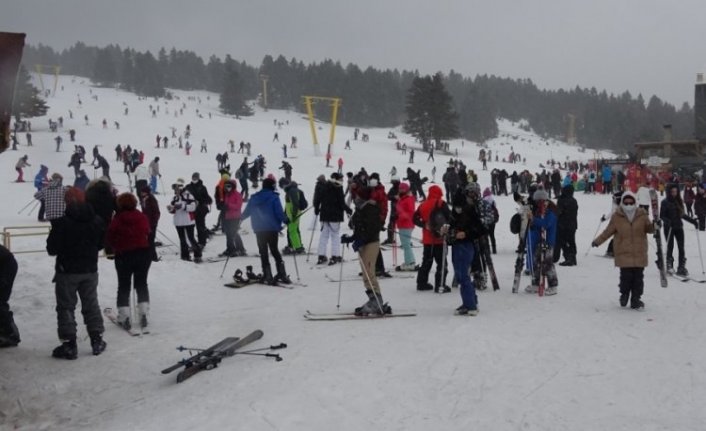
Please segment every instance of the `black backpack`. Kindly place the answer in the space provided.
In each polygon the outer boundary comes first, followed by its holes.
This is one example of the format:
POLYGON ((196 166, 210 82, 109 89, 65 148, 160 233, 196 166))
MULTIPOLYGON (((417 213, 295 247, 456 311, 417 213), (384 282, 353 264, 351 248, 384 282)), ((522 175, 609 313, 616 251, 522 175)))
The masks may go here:
POLYGON ((299 190, 299 210, 301 211, 305 210, 308 206, 308 203, 306 199, 303 191, 299 190))
POLYGON ((521 230, 522 218, 520 214, 516 213, 511 217, 510 222, 510 229, 511 233, 515 234, 519 234, 521 230))
POLYGON ((443 201, 439 201, 439 204, 430 212, 429 219, 428 223, 430 230, 435 237, 440 238, 441 236, 440 231, 442 226, 449 223, 449 213, 448 209, 443 201))

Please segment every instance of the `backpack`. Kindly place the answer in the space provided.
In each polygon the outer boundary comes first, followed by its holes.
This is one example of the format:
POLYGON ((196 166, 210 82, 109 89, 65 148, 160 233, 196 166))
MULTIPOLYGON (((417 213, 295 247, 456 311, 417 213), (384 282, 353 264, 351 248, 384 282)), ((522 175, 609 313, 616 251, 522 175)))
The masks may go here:
POLYGON ((439 201, 439 205, 438 205, 430 212, 428 224, 430 230, 435 237, 439 238, 441 237, 440 230, 442 226, 449 223, 448 209, 443 201, 439 201))
POLYGON ((493 222, 496 223, 499 221, 499 213, 496 205, 494 201, 491 206, 493 214, 493 222))
POLYGON ((511 217, 510 222, 510 229, 511 233, 515 234, 519 234, 521 230, 522 226, 522 218, 520 214, 516 213, 511 217))
POLYGON ((303 192, 304 191, 299 190, 299 210, 302 211, 308 208, 308 203, 303 192))

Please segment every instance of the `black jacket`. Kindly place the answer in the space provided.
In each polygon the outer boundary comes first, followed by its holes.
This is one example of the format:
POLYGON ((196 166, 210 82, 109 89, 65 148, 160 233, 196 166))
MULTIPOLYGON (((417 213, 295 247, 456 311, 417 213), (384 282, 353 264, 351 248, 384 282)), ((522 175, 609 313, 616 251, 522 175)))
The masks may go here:
POLYGON ((318 183, 313 202, 315 211, 319 216, 321 222, 342 222, 344 211, 351 215, 352 210, 345 202, 342 186, 336 184, 331 181, 328 181, 319 188, 318 183))
POLYGON ((105 228, 102 220, 96 216, 90 205, 84 203, 80 204, 73 203, 67 206, 64 216, 54 221, 49 235, 47 239, 47 251, 50 256, 56 256, 55 269, 57 273, 80 274, 97 272, 98 253, 103 247, 103 241, 105 234, 105 228))
POLYGON ((200 209, 207 209, 208 205, 212 204, 213 200, 209 195, 207 188, 203 184, 202 180, 199 179, 196 183, 189 183, 185 188, 194 198, 198 202, 200 209))
POLYGON ((85 195, 86 202, 91 206, 95 214, 102 219, 106 227, 110 222, 116 209, 115 197, 109 183, 99 180, 93 184, 89 184, 86 190, 85 195))
POLYGON ((574 190, 572 185, 566 185, 562 190, 561 194, 557 200, 558 216, 557 229, 564 231, 577 231, 577 219, 578 205, 576 200, 573 196, 574 190))
POLYGON ((487 233, 487 231, 480 218, 478 211, 475 207, 465 203, 461 208, 461 212, 460 213, 456 211, 457 206, 450 212, 449 223, 451 229, 451 233, 458 232, 465 232, 465 239, 455 239, 455 236, 451 238, 451 242, 467 242, 476 240, 487 233))
POLYGON ((363 245, 375 242, 379 242, 379 234, 383 227, 380 215, 380 208, 373 199, 364 202, 356 211, 351 218, 350 226, 354 231, 353 237, 363 245))

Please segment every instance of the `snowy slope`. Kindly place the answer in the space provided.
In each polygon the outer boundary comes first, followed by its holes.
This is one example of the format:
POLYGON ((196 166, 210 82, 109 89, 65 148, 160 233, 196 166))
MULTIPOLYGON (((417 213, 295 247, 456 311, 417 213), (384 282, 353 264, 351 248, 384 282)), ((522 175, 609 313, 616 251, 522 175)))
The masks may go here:
MULTIPOLYGON (((552 430, 703 430, 706 389, 704 323, 705 286, 671 280, 669 288, 661 289, 654 264, 646 270, 645 313, 618 307, 617 270, 603 255, 604 247, 585 254, 602 215, 610 209, 609 197, 579 194, 578 268, 557 267, 560 295, 550 297, 510 293, 516 242, 506 226, 516 207, 510 197, 497 197, 501 218, 497 228, 498 252, 494 259, 502 290, 479 293, 480 316, 464 319, 451 313, 460 302, 457 291, 446 295, 416 292, 414 279, 381 280, 384 295, 394 309, 418 311, 416 317, 376 321, 310 322, 302 318, 304 311, 336 311, 338 285, 325 280, 324 273, 336 278, 340 267, 316 269, 300 255, 297 260, 301 281, 309 285, 290 290, 256 285, 233 291, 222 286, 235 269, 259 264, 257 257, 231 259, 221 280, 222 263, 196 265, 182 262, 167 248, 162 262, 153 264, 149 278, 152 307, 150 335, 134 339, 106 321, 107 352, 93 358, 84 328, 79 324, 79 360, 63 362, 49 357, 57 342, 53 287, 53 260, 43 253, 16 255, 21 266, 10 303, 23 339, 18 348, 0 350, 0 429, 184 430, 201 429, 294 430, 425 429, 552 430), (227 336, 242 336, 259 327, 266 335, 254 347, 287 342, 282 363, 244 355, 226 359, 217 370, 204 372, 180 385, 159 371, 185 356, 174 348, 180 345, 205 347, 227 336)), ((25 175, 31 180, 41 162, 71 181, 69 128, 77 129, 77 140, 90 152, 94 144, 113 162, 115 144, 129 144, 146 152, 146 161, 159 154, 165 186, 198 170, 210 189, 217 182, 215 151, 224 152, 229 139, 252 142, 254 155, 261 153, 269 160, 268 171, 280 177, 281 145, 296 135, 300 143, 292 162, 295 177, 310 199, 317 174, 330 174, 323 157, 314 157, 307 121, 296 113, 273 110, 238 120, 220 115, 215 94, 175 91, 181 100, 139 100, 135 95, 111 89, 94 88, 83 78, 60 77, 64 89, 49 99, 49 117, 33 119, 34 146, 0 154, 0 172, 4 172, 0 226, 33 225, 37 215, 17 214, 32 198, 32 183, 13 184, 16 159, 25 152, 33 165, 25 175), (188 157, 176 148, 154 149, 156 134, 171 136, 170 126, 181 132, 190 123, 194 152, 188 157), (46 120, 64 116, 64 150, 58 154, 46 120), (208 142, 208 154, 197 152, 202 138, 208 142), (149 104, 161 106, 156 119, 150 115, 149 104), (183 102, 187 105, 183 116, 173 117, 183 102), (274 119, 290 124, 274 127, 274 119), (276 131, 281 143, 271 143, 276 131), (110 128, 99 125, 105 117, 110 128), (124 102, 130 114, 123 116, 124 102)), ((370 142, 352 141, 352 128, 338 126, 333 161, 342 155, 346 172, 363 166, 387 179, 391 165, 404 172, 408 158, 397 153, 385 130, 370 129, 370 142), (344 140, 351 139, 352 151, 342 151, 344 140)), ((553 141, 549 144, 507 122, 501 122, 501 134, 519 134, 524 142, 501 136, 487 146, 504 158, 512 147, 528 158, 526 167, 490 162, 492 167, 536 169, 549 158, 585 160, 592 155, 553 141)), ((99 260, 101 306, 114 306, 117 280, 112 261, 99 260)), ((451 142, 466 164, 480 174, 482 187, 489 185, 489 171, 481 171, 476 144, 451 142)), ((364 302, 362 282, 343 282, 340 309, 348 311, 364 302)), ((695 274, 701 273, 698 246, 689 224, 687 239, 688 268, 695 274)), ((13 249, 43 248, 43 239, 16 238, 13 249)), ((413 167, 429 177, 433 165, 420 150, 413 167)), ((177 240, 168 212, 163 211, 160 231, 177 240)), ((352 276, 360 270, 347 249, 343 275, 352 276)), ((205 257, 222 252, 225 238, 217 237, 206 248, 205 257)), ((112 163, 113 178, 123 191, 128 182, 117 163, 112 163)), ((304 240, 308 243, 313 214, 309 213, 301 223, 304 240)), ((437 180, 449 157, 436 153, 437 180)), ((248 252, 256 253, 254 234, 243 236, 248 252)), ((328 125, 320 124, 319 142, 328 142, 328 125)), ((294 261, 286 257, 287 269, 296 280, 294 261)), ((396 129, 399 140, 412 146, 413 140, 396 129)), ((164 208, 170 196, 157 196, 164 208)), ((230 153, 234 167, 242 159, 230 153)), ((392 258, 389 251, 385 255, 388 268, 392 258)))

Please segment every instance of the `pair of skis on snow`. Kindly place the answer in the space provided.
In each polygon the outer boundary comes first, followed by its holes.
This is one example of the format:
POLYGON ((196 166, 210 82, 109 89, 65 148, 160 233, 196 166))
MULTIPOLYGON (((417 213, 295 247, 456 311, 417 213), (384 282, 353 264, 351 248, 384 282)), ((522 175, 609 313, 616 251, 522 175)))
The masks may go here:
POLYGON ((306 287, 306 285, 302 283, 292 281, 290 284, 283 284, 279 283, 269 284, 265 283, 262 275, 254 273, 252 265, 247 265, 245 274, 239 269, 236 270, 233 276, 233 282, 224 284, 225 287, 236 288, 241 288, 249 285, 258 284, 262 284, 289 289, 293 289, 295 286, 306 287))

